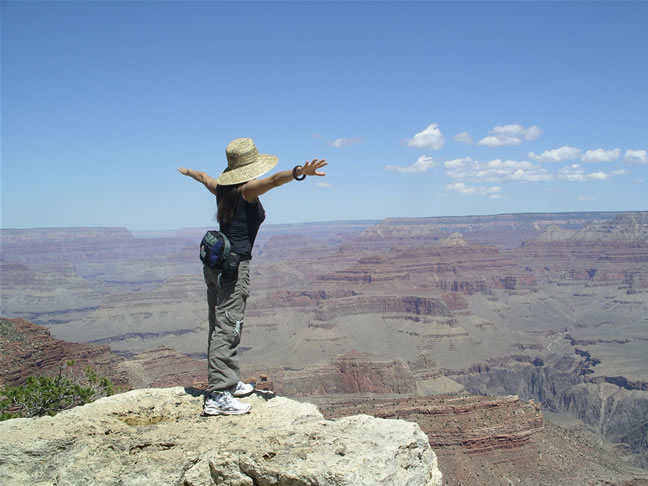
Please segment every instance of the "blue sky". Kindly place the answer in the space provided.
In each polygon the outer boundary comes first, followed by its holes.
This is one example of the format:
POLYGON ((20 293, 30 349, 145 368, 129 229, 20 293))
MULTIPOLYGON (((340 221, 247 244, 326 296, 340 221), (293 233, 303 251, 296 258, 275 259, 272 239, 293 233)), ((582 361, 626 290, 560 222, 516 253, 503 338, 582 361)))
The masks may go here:
POLYGON ((175 172, 176 166, 192 167, 216 176, 225 168, 224 146, 236 137, 252 137, 261 152, 279 156, 278 169, 287 169, 314 157, 328 159, 327 177, 291 183, 262 196, 270 223, 541 211, 648 210, 648 2, 477 2, 280 2, 2 2, 2 106, 1 227, 6 228, 78 226, 124 226, 135 230, 210 226, 215 208, 214 198, 197 183, 175 172))

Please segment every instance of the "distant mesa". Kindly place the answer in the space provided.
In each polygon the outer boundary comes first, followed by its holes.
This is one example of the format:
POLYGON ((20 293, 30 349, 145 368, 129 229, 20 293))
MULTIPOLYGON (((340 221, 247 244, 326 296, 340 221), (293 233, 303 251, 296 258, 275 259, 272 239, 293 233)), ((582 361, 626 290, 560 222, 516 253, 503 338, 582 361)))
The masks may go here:
POLYGON ((46 239, 51 242, 68 242, 83 239, 96 239, 127 240, 133 238, 132 234, 125 228, 113 227, 71 227, 67 228, 41 228, 19 229, 0 229, 0 239, 3 245, 35 242, 39 242, 46 239))
POLYGON ((578 231, 566 229, 560 226, 556 225, 551 225, 542 233, 536 238, 535 242, 552 242, 569 240, 571 237, 572 239, 577 232, 578 231))
POLYGON ((366 230, 354 238, 348 239, 348 244, 364 249, 382 249, 428 245, 448 238, 449 234, 460 232, 467 241, 496 247, 500 249, 512 249, 518 247, 522 242, 533 240, 550 226, 555 225, 569 229, 577 229, 591 223, 605 223, 625 213, 619 212, 567 212, 565 213, 529 213, 465 216, 426 217, 420 218, 388 218, 366 230))
POLYGON ((555 225, 549 227, 535 239, 527 242, 512 252, 518 261, 537 275, 574 281, 617 282, 632 292, 642 289, 648 288, 648 260, 646 253, 648 246, 648 212, 633 212, 619 215, 611 221, 590 224, 577 230, 568 229, 555 225))
POLYGON ((622 243, 648 246, 648 212, 642 212, 628 213, 617 216, 613 221, 590 224, 578 230, 569 230, 557 225, 552 225, 536 238, 535 242, 565 242, 597 244, 618 244, 622 243))

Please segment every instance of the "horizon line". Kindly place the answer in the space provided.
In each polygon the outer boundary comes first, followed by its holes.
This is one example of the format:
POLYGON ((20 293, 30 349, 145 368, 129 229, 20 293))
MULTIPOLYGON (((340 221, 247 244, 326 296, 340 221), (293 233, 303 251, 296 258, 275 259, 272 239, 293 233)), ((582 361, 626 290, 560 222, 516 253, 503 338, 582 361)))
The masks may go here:
MULTIPOLYGON (((489 217, 506 216, 510 216, 568 214, 603 214, 636 213, 648 212, 648 208, 643 210, 622 210, 580 211, 538 211, 512 212, 485 214, 448 215, 432 216, 405 216, 385 217, 381 219, 361 219, 339 220, 325 220, 305 222, 279 223, 269 223, 263 227, 328 224, 340 223, 351 224, 375 224, 383 221, 392 220, 418 220, 452 218, 489 217)), ((178 227, 176 228, 134 228, 126 226, 110 226, 101 225, 97 226, 62 226, 40 227, 24 227, 0 228, 0 231, 50 230, 95 229, 123 229, 129 231, 136 231, 143 232, 193 230, 208 228, 213 226, 178 227)))

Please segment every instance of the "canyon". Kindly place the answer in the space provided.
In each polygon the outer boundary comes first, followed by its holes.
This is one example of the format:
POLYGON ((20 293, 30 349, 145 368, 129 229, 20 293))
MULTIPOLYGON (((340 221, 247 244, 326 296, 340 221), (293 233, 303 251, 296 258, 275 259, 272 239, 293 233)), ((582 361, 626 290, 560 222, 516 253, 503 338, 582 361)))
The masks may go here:
MULTIPOLYGON (((567 435, 578 438, 587 450, 574 447, 573 464, 590 454, 612 457, 617 464, 588 477, 592 480, 628 480, 642 476, 648 457, 648 212, 624 213, 548 213, 432 218, 413 218, 262 227, 252 263, 252 294, 248 301, 241 352, 246 376, 264 379, 278 393, 319 404, 325 412, 344 414, 372 405, 374 413, 413 418, 427 434, 454 484, 470 484, 478 476, 493 485, 496 477, 516 477, 518 469, 541 471, 544 463, 537 454, 544 447, 555 447, 557 455, 567 435), (474 424, 482 420, 501 438, 489 445, 477 428, 453 439, 435 431, 429 418, 451 417, 446 413, 422 413, 455 398, 479 410, 485 394, 497 398, 487 421, 476 410, 474 424), (481 466, 462 479, 460 470, 468 466, 475 446, 481 466), (506 469, 519 456, 529 459, 524 466, 506 469), (538 406, 546 418, 533 418, 538 406)), ((3 316, 25 318, 48 327, 54 338, 107 349, 131 368, 131 387, 173 385, 174 363, 183 363, 186 381, 200 382, 207 332, 205 293, 196 247, 204 229, 190 229, 136 237, 124 229, 98 228, 47 230, 2 230, 1 283, 3 316)), ((567 468, 557 470, 555 485, 569 477, 567 468)), ((592 467, 571 467, 585 474, 592 467)), ((532 485, 531 473, 520 480, 532 485)))

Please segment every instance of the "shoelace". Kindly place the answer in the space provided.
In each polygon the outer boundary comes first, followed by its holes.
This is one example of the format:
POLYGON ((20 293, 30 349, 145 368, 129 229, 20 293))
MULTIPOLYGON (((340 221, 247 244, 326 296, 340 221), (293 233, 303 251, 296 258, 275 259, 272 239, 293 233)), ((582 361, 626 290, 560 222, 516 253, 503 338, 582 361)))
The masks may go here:
POLYGON ((221 400, 225 405, 230 405, 232 404, 234 399, 232 395, 228 393, 223 393, 221 400))

